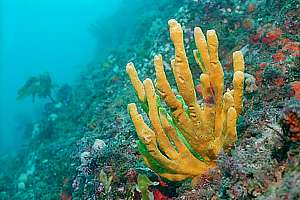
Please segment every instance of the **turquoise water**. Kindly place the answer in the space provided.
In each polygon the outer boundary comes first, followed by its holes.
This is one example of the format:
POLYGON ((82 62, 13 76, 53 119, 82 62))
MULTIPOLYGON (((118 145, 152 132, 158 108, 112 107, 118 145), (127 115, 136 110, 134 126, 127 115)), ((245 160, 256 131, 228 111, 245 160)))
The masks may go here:
POLYGON ((1 148, 14 148, 22 142, 20 124, 28 122, 32 120, 36 120, 42 111, 42 106, 44 102, 37 102, 33 104, 30 99, 22 101, 16 101, 16 90, 23 84, 27 77, 48 71, 58 84, 65 83, 73 83, 76 76, 81 71, 89 64, 94 62, 103 52, 99 52, 97 48, 106 48, 98 46, 97 39, 90 33, 90 27, 98 21, 102 21, 115 12, 118 6, 119 1, 115 0, 107 2, 93 0, 72 2, 66 1, 28 1, 16 0, 10 1, 3 0, 2 2, 1 23, 1 42, 2 57, 1 68, 1 121, 1 148))

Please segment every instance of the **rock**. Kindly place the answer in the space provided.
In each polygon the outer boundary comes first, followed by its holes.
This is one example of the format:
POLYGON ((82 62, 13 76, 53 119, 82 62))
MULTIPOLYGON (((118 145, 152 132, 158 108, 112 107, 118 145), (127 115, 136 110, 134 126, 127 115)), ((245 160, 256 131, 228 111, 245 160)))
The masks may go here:
POLYGON ((87 151, 86 151, 82 153, 81 152, 80 158, 82 166, 83 165, 87 165, 89 161, 91 158, 91 153, 87 151))
POLYGON ((4 191, 3 190, 0 194, 0 199, 8 199, 7 193, 4 191))
POLYGON ((19 182, 23 182, 23 183, 27 181, 28 177, 26 173, 22 173, 19 177, 18 180, 19 182))
POLYGON ((18 192, 21 192, 25 190, 25 183, 23 182, 19 182, 18 185, 18 192))
POLYGON ((104 141, 100 139, 96 139, 92 147, 93 151, 99 153, 101 153, 106 146, 106 145, 104 141))
POLYGON ((50 121, 54 121, 58 118, 57 114, 53 113, 49 115, 48 120, 50 121))
POLYGON ((62 107, 63 105, 60 101, 59 103, 57 103, 53 106, 57 109, 58 109, 62 107))
POLYGON ((40 124, 39 123, 35 123, 33 127, 33 129, 31 137, 33 138, 40 134, 40 124))

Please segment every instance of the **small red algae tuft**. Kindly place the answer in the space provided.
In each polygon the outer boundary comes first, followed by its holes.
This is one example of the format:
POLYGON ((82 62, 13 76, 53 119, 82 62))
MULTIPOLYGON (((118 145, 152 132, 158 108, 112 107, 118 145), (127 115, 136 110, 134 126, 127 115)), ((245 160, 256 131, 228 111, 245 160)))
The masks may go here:
POLYGON ((280 77, 282 78, 278 78, 274 80, 275 85, 279 87, 283 86, 285 83, 286 82, 284 78, 280 77))
POLYGON ((256 8, 256 4, 252 3, 250 3, 247 8, 248 13, 250 13, 254 12, 256 8))
POLYGON ((290 53, 298 53, 299 55, 300 49, 300 43, 298 42, 290 42, 286 43, 283 47, 282 50, 287 51, 290 53))
POLYGON ((288 38, 284 38, 279 42, 283 45, 284 45, 292 41, 288 38))
POLYGON ((262 40, 262 42, 269 45, 276 40, 281 36, 283 32, 282 31, 280 28, 274 28, 272 31, 268 32, 262 40))
POLYGON ((276 34, 272 33, 268 33, 262 40, 262 42, 266 44, 270 44, 278 38, 278 36, 276 34))
POLYGON ((297 100, 300 100, 300 81, 296 81, 292 83, 291 84, 291 85, 295 93, 295 95, 294 95, 297 100))
POLYGON ((250 38, 251 43, 254 43, 255 44, 259 42, 262 36, 263 32, 261 31, 256 34, 251 35, 250 38))
POLYGON ((159 185, 164 187, 168 187, 168 184, 160 180, 159 183, 159 185))
POLYGON ((61 200, 72 200, 72 196, 69 192, 65 191, 64 190, 61 194, 61 200))
POLYGON ((295 105, 292 104, 283 110, 283 113, 281 121, 284 134, 285 134, 291 141, 300 143, 300 124, 299 109, 299 105, 295 104, 295 105))
POLYGON ((125 176, 127 177, 129 183, 137 183, 138 172, 133 168, 130 168, 127 172, 125 176))
POLYGON ((263 62, 259 64, 260 69, 264 69, 267 65, 269 63, 263 62))
POLYGON ((255 72, 255 78, 258 85, 261 85, 262 84, 262 80, 263 70, 259 70, 255 72))
POLYGON ((171 198, 169 198, 163 194, 161 192, 159 189, 155 189, 153 190, 154 200, 168 200, 171 198))
POLYGON ((286 58, 285 54, 281 51, 277 51, 276 53, 272 55, 273 60, 276 62, 281 62, 285 60, 286 58))
POLYGON ((249 30, 253 28, 253 20, 248 18, 244 20, 243 23, 243 27, 248 30, 249 30))

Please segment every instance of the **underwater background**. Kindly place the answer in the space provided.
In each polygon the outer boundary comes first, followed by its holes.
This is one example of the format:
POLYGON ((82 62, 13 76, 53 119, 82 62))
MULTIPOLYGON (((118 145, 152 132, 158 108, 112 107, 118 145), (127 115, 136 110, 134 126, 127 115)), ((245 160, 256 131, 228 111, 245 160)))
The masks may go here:
POLYGON ((208 199, 300 199, 300 9, 298 0, 114 0, 107 1, 87 0, 68 1, 50 0, 40 1, 0 0, 0 7, 0 166, 0 200, 21 199, 65 200, 106 199, 151 199, 158 200, 181 199, 197 200, 208 199))

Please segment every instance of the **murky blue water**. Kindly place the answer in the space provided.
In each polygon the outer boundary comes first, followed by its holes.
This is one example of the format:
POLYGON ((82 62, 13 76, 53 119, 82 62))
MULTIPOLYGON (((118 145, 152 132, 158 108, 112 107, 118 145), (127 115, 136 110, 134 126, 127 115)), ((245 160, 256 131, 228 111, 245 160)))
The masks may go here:
POLYGON ((47 0, 43 1, 35 0, 26 1, 20 0, 1 0, 1 45, 0 86, 1 90, 0 107, 0 151, 10 147, 13 148, 20 143, 22 130, 22 124, 36 119, 41 112, 44 101, 37 101, 33 104, 30 98, 20 101, 16 101, 17 90, 21 87, 29 76, 35 76, 48 71, 57 84, 66 83, 72 83, 77 74, 85 68, 90 63, 94 63, 101 54, 105 55, 105 51, 100 52, 99 49, 106 48, 98 42, 96 37, 91 33, 90 29, 93 25, 103 21, 109 16, 113 14, 118 7, 120 0, 103 1, 91 0, 66 1, 56 0, 47 0))

